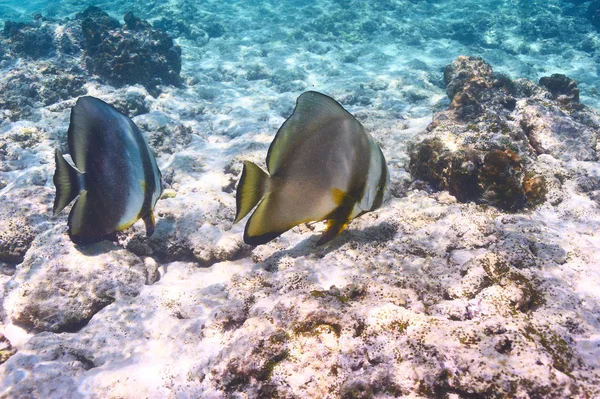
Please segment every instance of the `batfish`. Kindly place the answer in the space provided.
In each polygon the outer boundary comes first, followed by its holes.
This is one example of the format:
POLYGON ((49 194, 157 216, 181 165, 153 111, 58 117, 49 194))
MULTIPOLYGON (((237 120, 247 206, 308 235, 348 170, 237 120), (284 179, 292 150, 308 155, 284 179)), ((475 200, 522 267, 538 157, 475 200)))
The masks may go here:
POLYGON ((74 166, 69 163, 57 148, 55 152, 56 171, 53 178, 56 189, 56 196, 53 209, 55 215, 78 197, 68 217, 68 233, 72 241, 77 244, 88 244, 101 241, 128 227, 141 218, 145 221, 147 236, 152 235, 155 225, 153 209, 162 192, 161 174, 154 157, 138 128, 131 119, 117 111, 114 107, 97 98, 86 96, 79 99, 71 111, 68 133, 68 147, 74 166))
POLYGON ((266 160, 268 174, 252 162, 245 161, 236 196, 237 213, 234 223, 239 222, 258 204, 245 226, 244 241, 252 246, 266 243, 297 225, 313 221, 327 220, 327 228, 316 245, 321 245, 331 240, 343 231, 351 220, 365 213, 379 208, 389 197, 389 173, 383 153, 373 138, 364 128, 359 121, 332 98, 314 91, 308 91, 299 96, 293 113, 281 126, 269 148, 266 160))

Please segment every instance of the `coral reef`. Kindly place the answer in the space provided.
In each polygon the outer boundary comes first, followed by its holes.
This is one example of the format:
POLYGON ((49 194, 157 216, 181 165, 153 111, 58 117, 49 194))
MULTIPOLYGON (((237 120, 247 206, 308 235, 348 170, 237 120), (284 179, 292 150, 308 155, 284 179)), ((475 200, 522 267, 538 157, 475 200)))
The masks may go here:
POLYGON ((36 59, 49 56, 56 48, 56 44, 54 38, 54 33, 51 27, 44 22, 42 18, 38 16, 34 22, 30 24, 19 22, 6 21, 4 25, 3 34, 6 39, 10 49, 15 55, 29 57, 36 59))
POLYGON ((435 115, 428 129, 430 136, 414 146, 410 153, 408 169, 414 177, 428 182, 436 189, 447 190, 461 202, 472 201, 489 204, 507 210, 515 210, 543 203, 547 193, 546 180, 554 178, 539 173, 537 155, 550 154, 558 159, 584 161, 597 159, 596 148, 598 142, 597 123, 593 114, 587 117, 579 111, 586 109, 582 106, 572 107, 580 101, 576 82, 561 74, 540 78, 540 84, 548 88, 549 93, 530 82, 519 80, 513 81, 502 75, 495 75, 491 67, 480 58, 468 57, 458 57, 444 72, 447 93, 451 101, 449 109, 435 115))
MULTIPOLYGON (((410 148, 397 136, 408 130, 377 111, 356 113, 391 155, 390 169, 396 183, 396 196, 385 208, 356 219, 329 248, 313 248, 323 223, 297 227, 267 245, 251 248, 241 242, 243 226, 231 225, 234 209, 231 179, 239 174, 239 151, 254 161, 263 156, 273 136, 256 133, 251 141, 232 134, 226 145, 219 137, 203 135, 192 119, 198 114, 175 104, 134 117, 160 152, 166 191, 158 205, 156 234, 147 239, 140 224, 120 234, 118 246, 108 242, 89 250, 74 247, 66 237, 63 223, 37 235, 6 287, 3 311, 10 322, 29 329, 32 334, 0 368, 0 379, 12 395, 56 396, 82 388, 98 396, 131 395, 130 385, 136 387, 135 395, 158 396, 163 392, 200 397, 295 397, 457 396, 482 397, 497 395, 521 397, 569 396, 593 397, 598 394, 597 314, 599 303, 593 287, 599 279, 592 262, 600 253, 592 238, 600 219, 593 193, 600 191, 595 177, 599 169, 574 140, 563 142, 569 159, 536 151, 523 121, 548 117, 543 114, 529 115, 527 107, 545 106, 555 118, 549 134, 555 135, 558 121, 590 129, 597 116, 585 106, 573 107, 532 82, 497 75, 480 59, 460 56, 446 72, 455 97, 469 100, 451 102, 448 109, 434 114, 433 122, 415 127, 410 148), (402 168, 402 160, 419 176, 440 191, 421 190, 428 185, 411 179, 402 168), (169 116, 178 112, 189 117, 184 121, 169 116), (77 331, 72 334, 43 333, 39 331, 77 331), (161 378, 147 380, 149 370, 161 378), (22 377, 22 369, 33 371, 22 377)), ((112 97, 128 110, 147 103, 156 110, 157 101, 131 88, 112 97)))
POLYGON ((150 93, 156 96, 161 92, 157 86, 170 84, 177 85, 181 83, 180 75, 181 67, 181 51, 179 46, 175 45, 169 35, 160 30, 156 30, 147 22, 136 17, 131 13, 124 14, 125 23, 122 27, 118 21, 96 7, 90 6, 80 15, 85 53, 84 60, 89 71, 100 76, 105 79, 111 84, 118 86, 139 83, 146 87, 150 93))

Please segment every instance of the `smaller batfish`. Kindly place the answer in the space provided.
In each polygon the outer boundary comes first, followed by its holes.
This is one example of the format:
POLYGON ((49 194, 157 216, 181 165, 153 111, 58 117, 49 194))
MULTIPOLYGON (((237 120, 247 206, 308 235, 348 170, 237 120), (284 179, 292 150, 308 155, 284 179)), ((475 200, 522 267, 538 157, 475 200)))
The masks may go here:
POLYGON ((68 222, 68 232, 72 241, 77 244, 88 244, 101 241, 130 226, 140 218, 144 220, 148 237, 153 233, 155 226, 153 209, 162 192, 161 175, 154 157, 138 128, 131 119, 122 114, 110 105, 94 97, 81 97, 71 111, 68 139, 69 151, 75 167, 68 163, 59 150, 55 151, 56 170, 53 178, 56 189, 56 196, 53 209, 55 215, 78 197, 69 215, 68 222))
POLYGON ((297 225, 312 221, 328 220, 327 228, 316 245, 321 245, 331 240, 344 230, 351 220, 365 213, 379 208, 389 197, 389 173, 383 153, 372 137, 356 119, 332 98, 316 92, 310 91, 299 96, 294 112, 281 126, 269 148, 266 161, 268 174, 252 162, 245 161, 236 196, 237 208, 235 223, 240 221, 259 203, 256 209, 245 225, 244 241, 251 245, 264 244, 297 225))

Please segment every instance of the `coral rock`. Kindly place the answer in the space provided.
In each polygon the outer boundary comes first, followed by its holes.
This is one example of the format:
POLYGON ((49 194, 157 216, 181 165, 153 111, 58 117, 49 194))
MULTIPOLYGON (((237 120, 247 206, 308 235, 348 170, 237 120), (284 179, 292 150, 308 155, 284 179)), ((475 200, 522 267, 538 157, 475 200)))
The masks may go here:
POLYGON ((463 148, 453 151, 443 145, 442 140, 436 139, 426 139, 412 150, 410 156, 409 171, 414 177, 424 180, 433 185, 435 189, 447 190, 461 202, 473 201, 492 205, 502 209, 511 210, 516 210, 528 205, 538 204, 544 200, 546 191, 544 178, 531 173, 525 173, 522 165, 520 156, 508 149, 503 151, 496 149, 486 152, 463 148))
POLYGON ((4 306, 9 317, 15 322, 29 329, 58 332, 77 330, 87 323, 95 313, 120 298, 138 295, 146 280, 147 268, 137 256, 106 241, 96 245, 84 248, 75 247, 65 234, 60 234, 61 226, 37 237, 8 287, 8 291, 4 306))
POLYGON ((546 87, 551 93, 554 99, 555 99, 562 103, 579 103, 579 90, 575 81, 562 74, 553 74, 549 77, 542 77, 539 82, 540 85, 546 87))
POLYGON ((34 238, 34 234, 31 228, 27 223, 25 219, 21 217, 3 217, 0 221, 0 261, 12 263, 18 263, 22 262, 26 252, 28 251, 34 238))
POLYGON ((451 100, 454 98, 455 94, 463 90, 469 81, 475 78, 480 78, 489 79, 492 75, 492 69, 481 57, 472 57, 460 56, 444 69, 444 82, 446 85, 446 93, 451 100))
POLYGON ((156 96, 161 92, 156 86, 163 84, 181 85, 180 73, 181 69, 181 50, 166 33, 160 30, 154 30, 148 22, 139 19, 130 13, 126 14, 126 23, 123 27, 115 20, 98 8, 91 6, 80 15, 84 41, 85 53, 85 63, 89 71, 99 75, 110 83, 117 86, 130 85, 138 83, 144 85, 150 93, 156 96))
POLYGON ((4 27, 3 34, 8 40, 9 45, 14 53, 19 56, 26 56, 35 59, 49 56, 55 50, 56 46, 53 29, 40 21, 37 21, 33 24, 27 24, 18 22, 6 21, 4 27))

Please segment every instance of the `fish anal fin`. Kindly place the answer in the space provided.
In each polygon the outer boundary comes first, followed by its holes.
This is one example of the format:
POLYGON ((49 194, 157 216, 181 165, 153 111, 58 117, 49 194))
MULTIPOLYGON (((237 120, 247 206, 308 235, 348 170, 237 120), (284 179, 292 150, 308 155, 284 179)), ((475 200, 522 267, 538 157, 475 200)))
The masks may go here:
POLYGON ((155 221, 154 212, 150 211, 143 219, 146 229, 146 236, 149 237, 154 233, 156 224, 155 221))
POLYGON ((85 245, 99 242, 105 239, 106 233, 99 231, 95 231, 88 225, 88 221, 86 215, 88 211, 89 204, 88 203, 88 191, 83 191, 75 203, 69 215, 68 227, 68 233, 72 242, 77 245, 85 245))
POLYGON ((326 231, 322 235, 317 243, 317 246, 320 246, 330 241, 336 237, 344 230, 345 230, 349 222, 350 221, 341 221, 334 219, 330 219, 328 222, 326 231))
POLYGON ((259 245, 267 243, 287 230, 274 229, 278 231, 272 231, 272 226, 269 226, 269 216, 270 200, 271 194, 266 194, 246 224, 244 234, 244 242, 249 245, 259 245))
POLYGON ((290 229, 300 224, 315 220, 311 218, 297 220, 290 216, 290 212, 283 212, 287 209, 280 202, 281 198, 278 198, 276 194, 271 193, 267 193, 258 206, 246 224, 244 235, 244 243, 251 245, 259 245, 267 243, 290 229))

